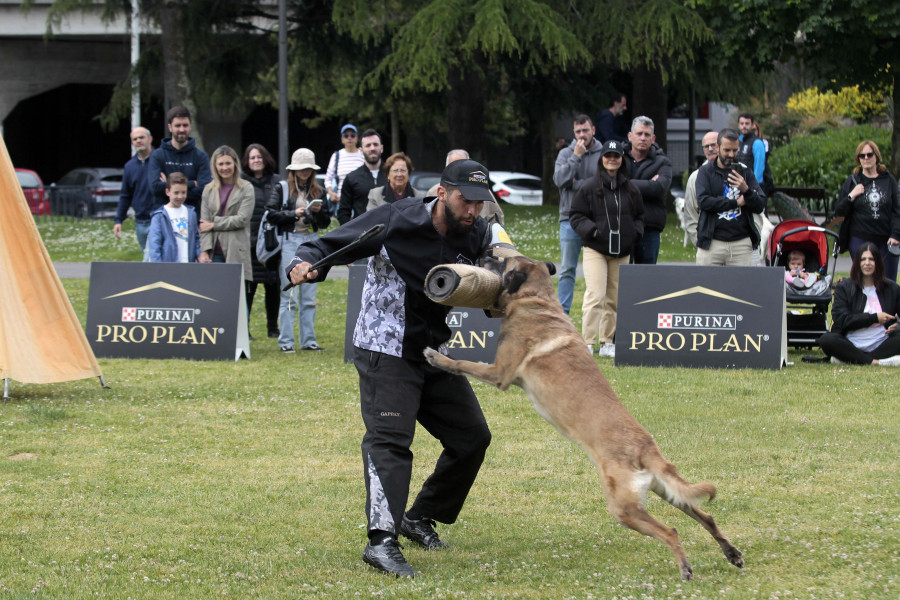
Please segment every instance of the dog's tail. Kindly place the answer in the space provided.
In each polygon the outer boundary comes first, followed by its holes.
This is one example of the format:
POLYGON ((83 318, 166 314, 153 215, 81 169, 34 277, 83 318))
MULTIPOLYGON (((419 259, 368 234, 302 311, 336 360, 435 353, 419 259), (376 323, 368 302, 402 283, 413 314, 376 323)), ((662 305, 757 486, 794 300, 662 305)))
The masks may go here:
POLYGON ((642 453, 641 461, 646 469, 651 472, 654 478, 650 489, 675 507, 682 509, 690 507, 695 507, 704 500, 712 500, 716 494, 716 486, 709 482, 689 483, 680 476, 675 466, 664 458, 656 445, 642 453))

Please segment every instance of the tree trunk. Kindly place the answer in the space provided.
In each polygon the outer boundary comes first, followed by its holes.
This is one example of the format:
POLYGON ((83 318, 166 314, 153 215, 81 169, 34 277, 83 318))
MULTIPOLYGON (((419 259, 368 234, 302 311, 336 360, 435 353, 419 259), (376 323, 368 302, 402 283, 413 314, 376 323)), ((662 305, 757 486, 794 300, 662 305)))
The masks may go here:
POLYGON ((452 66, 449 70, 449 89, 447 94, 448 104, 449 140, 451 148, 461 148, 467 150, 474 160, 484 160, 486 153, 486 143, 484 133, 484 83, 481 70, 473 64, 461 72, 457 66, 452 66))
POLYGON ((661 72, 657 69, 648 69, 643 66, 634 70, 632 99, 628 99, 632 105, 632 115, 637 116, 647 116, 653 120, 656 142, 666 151, 667 145, 667 105, 668 99, 661 72))
POLYGON ((185 21, 183 17, 184 3, 178 0, 166 0, 161 3, 159 16, 163 61, 163 81, 167 106, 166 110, 174 106, 185 106, 191 113, 192 134, 198 147, 202 147, 201 126, 188 71, 188 64, 185 37, 185 21))
POLYGON ((557 156, 559 152, 556 148, 556 135, 554 119, 551 112, 547 111, 540 123, 540 145, 542 157, 542 182, 543 204, 547 205, 552 204, 559 205, 559 191, 553 181, 553 175, 557 156))

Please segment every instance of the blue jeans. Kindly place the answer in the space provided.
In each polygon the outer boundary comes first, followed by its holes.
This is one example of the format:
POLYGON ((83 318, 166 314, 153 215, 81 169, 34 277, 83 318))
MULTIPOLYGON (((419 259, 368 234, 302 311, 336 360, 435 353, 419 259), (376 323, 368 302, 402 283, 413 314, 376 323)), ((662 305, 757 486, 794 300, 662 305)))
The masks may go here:
MULTIPOLYGON (((317 343, 314 328, 316 305, 317 283, 306 283, 281 292, 279 314, 280 331, 278 339, 279 346, 294 346, 295 342, 294 333, 294 312, 299 311, 299 323, 300 347, 305 348, 317 343)), ((314 233, 288 233, 283 241, 279 271, 282 288, 289 283, 285 271, 295 255, 297 249, 302 243, 317 239, 318 235, 314 233)))
POLYGON ((661 232, 653 230, 645 230, 643 237, 639 243, 634 246, 634 264, 656 264, 658 259, 660 244, 661 232))
POLYGON ((137 240, 144 256, 143 261, 145 262, 149 262, 149 252, 147 249, 147 240, 150 228, 151 221, 141 222, 143 221, 135 221, 135 231, 137 240))
POLYGON ((561 266, 559 274, 558 293, 559 300, 566 314, 569 314, 573 299, 577 266, 581 252, 582 244, 581 238, 573 229, 568 220, 560 222, 559 232, 561 253, 561 266))

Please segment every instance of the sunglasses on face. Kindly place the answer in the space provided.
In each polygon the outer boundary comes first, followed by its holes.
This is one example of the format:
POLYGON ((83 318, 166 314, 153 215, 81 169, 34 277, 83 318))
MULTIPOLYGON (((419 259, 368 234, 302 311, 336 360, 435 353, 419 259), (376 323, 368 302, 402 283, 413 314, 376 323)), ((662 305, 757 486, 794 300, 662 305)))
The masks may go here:
POLYGON ((357 136, 357 134, 353 132, 346 132, 341 136, 344 138, 356 138, 357 136))
POLYGON ((875 154, 870 152, 871 153, 860 153, 857 158, 864 159, 869 159, 875 156, 875 154))

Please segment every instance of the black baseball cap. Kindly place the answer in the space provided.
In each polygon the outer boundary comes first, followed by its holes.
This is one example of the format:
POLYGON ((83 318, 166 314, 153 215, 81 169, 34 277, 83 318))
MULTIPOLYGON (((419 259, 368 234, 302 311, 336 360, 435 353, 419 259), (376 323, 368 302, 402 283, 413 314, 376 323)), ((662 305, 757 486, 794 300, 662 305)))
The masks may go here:
POLYGON ((441 177, 441 183, 457 187, 465 198, 470 201, 496 202, 490 189, 489 180, 489 172, 482 164, 470 159, 464 159, 455 161, 446 166, 441 177))
POLYGON ((623 149, 624 143, 619 141, 613 140, 609 140, 604 143, 601 152, 601 156, 604 155, 613 153, 622 156, 625 154, 623 149))

